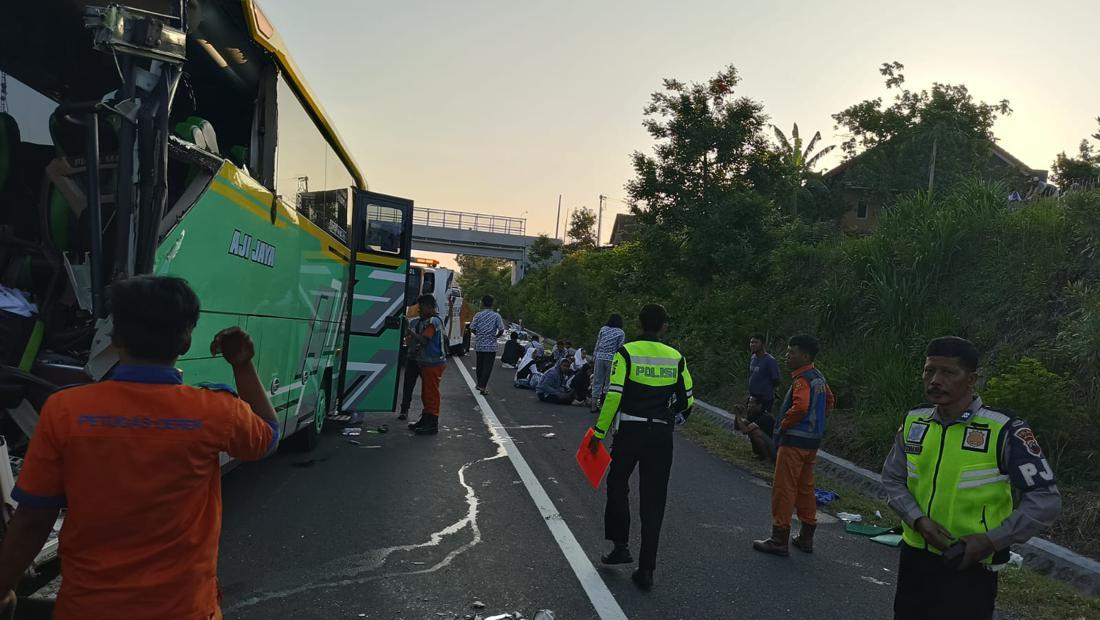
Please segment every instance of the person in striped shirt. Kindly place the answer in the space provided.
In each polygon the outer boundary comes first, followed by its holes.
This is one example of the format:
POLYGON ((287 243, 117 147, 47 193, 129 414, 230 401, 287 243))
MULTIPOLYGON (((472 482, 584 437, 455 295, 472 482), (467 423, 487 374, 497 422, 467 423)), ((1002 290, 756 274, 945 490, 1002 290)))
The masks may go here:
POLYGON ((503 334, 505 326, 502 317, 493 308, 495 301, 491 295, 485 295, 482 300, 482 310, 475 315, 470 324, 470 330, 474 337, 474 347, 476 359, 477 389, 484 395, 488 393, 487 387, 492 372, 497 350, 497 339, 503 334))
POLYGON ((601 404, 608 387, 614 355, 625 342, 625 333, 623 329, 623 320, 620 314, 614 312, 598 333, 596 346, 593 352, 594 362, 594 371, 592 379, 591 395, 592 403, 591 413, 599 413, 601 404))

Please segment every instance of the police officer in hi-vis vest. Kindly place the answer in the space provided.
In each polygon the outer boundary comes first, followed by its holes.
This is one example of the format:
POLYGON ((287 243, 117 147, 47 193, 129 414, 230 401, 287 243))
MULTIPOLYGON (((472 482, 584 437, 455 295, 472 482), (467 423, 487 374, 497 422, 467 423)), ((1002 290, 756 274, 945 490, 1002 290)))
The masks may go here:
POLYGON ((666 503, 667 487, 673 459, 673 428, 685 421, 693 405, 692 380, 684 358, 677 350, 658 341, 667 326, 667 311, 658 304, 646 304, 639 313, 643 333, 640 339, 623 345, 613 358, 609 388, 588 449, 595 451, 615 420, 617 424, 612 449, 612 460, 607 480, 607 501, 605 513, 605 538, 614 544, 613 550, 601 558, 604 564, 628 564, 634 562, 628 547, 630 522, 629 479, 636 466, 640 466, 640 500, 641 544, 638 568, 632 575, 633 581, 644 590, 652 588, 658 544, 666 503))
POLYGON ((929 403, 908 412, 883 467, 882 478, 890 506, 902 517, 904 530, 894 607, 894 619, 991 619, 997 591, 997 571, 1008 559, 1010 545, 1024 542, 1050 526, 1061 511, 1061 501, 1052 470, 1027 422, 987 407, 975 393, 979 353, 971 342, 958 337, 941 337, 928 344, 922 380, 929 403), (1014 509, 1013 490, 1019 491, 1019 503, 1014 509))

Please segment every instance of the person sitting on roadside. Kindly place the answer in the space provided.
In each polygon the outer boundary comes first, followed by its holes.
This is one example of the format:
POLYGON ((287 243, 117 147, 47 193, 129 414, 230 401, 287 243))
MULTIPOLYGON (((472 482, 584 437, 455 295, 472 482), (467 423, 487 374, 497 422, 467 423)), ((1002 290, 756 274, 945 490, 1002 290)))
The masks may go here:
POLYGON ((580 406, 591 406, 591 388, 593 373, 593 365, 588 363, 576 369, 569 383, 569 387, 573 393, 573 405, 580 406))
POLYGON ((548 371, 539 383, 536 389, 536 394, 540 401, 569 405, 574 402, 574 391, 568 386, 568 381, 573 372, 572 366, 573 362, 571 358, 565 357, 558 362, 553 368, 548 371))
POLYGON ((524 389, 533 389, 537 385, 537 381, 541 379, 543 373, 539 370, 538 365, 539 361, 545 356, 541 346, 533 347, 528 348, 524 356, 517 364, 513 383, 514 387, 524 389))
POLYGON ((512 331, 510 338, 506 343, 504 347, 501 359, 501 365, 505 368, 516 368, 518 360, 523 356, 525 352, 523 347, 519 342, 519 332, 512 331))
POLYGON ((750 439, 755 459, 775 462, 775 448, 771 437, 774 430, 774 420, 771 415, 764 411, 761 401, 756 396, 749 396, 744 404, 734 405, 735 423, 735 429, 745 434, 750 439))
POLYGON ((567 349, 565 341, 561 340, 555 341, 555 345, 552 351, 552 356, 556 362, 562 360, 567 354, 567 349))

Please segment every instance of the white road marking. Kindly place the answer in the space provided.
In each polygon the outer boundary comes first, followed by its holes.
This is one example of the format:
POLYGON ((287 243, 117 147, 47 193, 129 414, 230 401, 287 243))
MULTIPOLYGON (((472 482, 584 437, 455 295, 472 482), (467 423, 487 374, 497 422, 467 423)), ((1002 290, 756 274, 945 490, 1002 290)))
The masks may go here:
POLYGON ((458 368, 480 408, 483 417, 494 439, 502 446, 560 548, 601 620, 628 620, 626 616, 551 500, 485 398, 477 392, 475 382, 461 361, 456 359, 458 368))

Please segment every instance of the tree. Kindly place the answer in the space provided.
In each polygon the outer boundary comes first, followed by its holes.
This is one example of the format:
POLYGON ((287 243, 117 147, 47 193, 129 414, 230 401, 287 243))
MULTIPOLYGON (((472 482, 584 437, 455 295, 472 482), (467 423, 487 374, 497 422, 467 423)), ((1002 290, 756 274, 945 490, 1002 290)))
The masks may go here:
POLYGON ((561 250, 561 243, 545 234, 540 234, 528 249, 527 254, 528 270, 535 270, 540 269, 550 265, 560 258, 561 250))
POLYGON ((626 184, 631 209, 638 217, 641 241, 648 249, 656 270, 671 266, 683 276, 704 282, 719 273, 747 266, 761 244, 769 204, 763 192, 771 191, 778 173, 778 158, 763 132, 768 122, 761 103, 735 94, 740 80, 736 68, 731 65, 706 82, 688 84, 672 79, 663 80, 664 89, 652 95, 643 124, 656 142, 652 156, 635 151, 632 157, 636 177, 626 184))
POLYGON ((510 304, 512 294, 511 285, 511 264, 506 260, 494 258, 466 255, 458 255, 456 261, 460 270, 456 279, 462 289, 464 300, 476 307, 484 295, 493 295, 497 300, 498 308, 505 314, 511 311, 510 304))
POLYGON ((574 211, 570 218, 570 223, 567 230, 567 235, 571 242, 565 245, 566 253, 571 253, 595 248, 597 244, 596 235, 596 216, 593 210, 586 207, 574 211))
POLYGON ((901 71, 904 67, 900 62, 883 63, 880 72, 884 77, 887 89, 899 89, 891 105, 884 107, 882 97, 862 101, 832 116, 838 128, 848 131, 842 147, 849 161, 848 181, 879 192, 891 194, 947 186, 965 177, 989 176, 988 162, 994 138, 993 126, 997 118, 1012 113, 1007 99, 994 104, 975 100, 964 85, 933 83, 931 90, 911 91, 904 88, 905 78, 901 71))
POLYGON ((816 132, 804 149, 797 124, 793 124, 790 140, 778 126, 772 125, 778 143, 782 178, 777 191, 777 198, 780 207, 793 215, 798 215, 800 199, 803 203, 814 201, 816 192, 827 191, 820 175, 813 170, 823 157, 835 149, 835 145, 828 145, 814 154, 814 150, 821 137, 820 131, 816 132))
MULTIPOLYGON (((1082 140, 1078 148, 1078 157, 1068 157, 1065 152, 1060 153, 1052 166, 1053 180, 1064 190, 1079 187, 1095 187, 1100 186, 1100 154, 1087 138, 1082 140)), ((1100 130, 1090 136, 1093 140, 1100 141, 1100 130)), ((1100 126, 1100 117, 1096 117, 1097 122, 1100 126)))

